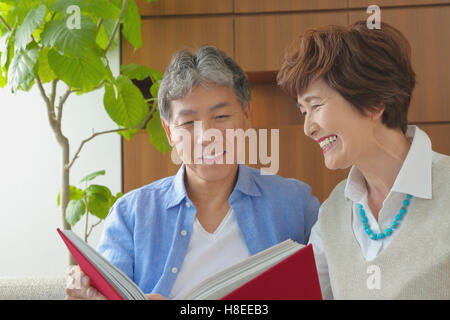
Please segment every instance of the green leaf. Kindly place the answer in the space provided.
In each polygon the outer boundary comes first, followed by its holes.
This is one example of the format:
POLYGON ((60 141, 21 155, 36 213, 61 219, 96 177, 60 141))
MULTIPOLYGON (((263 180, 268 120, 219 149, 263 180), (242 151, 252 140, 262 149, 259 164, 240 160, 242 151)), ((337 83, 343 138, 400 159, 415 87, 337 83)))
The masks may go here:
POLYGON ((48 53, 50 50, 50 48, 44 48, 39 52, 38 67, 38 74, 40 79, 42 83, 46 83, 51 81, 57 78, 56 74, 54 73, 49 64, 48 59, 48 53))
MULTIPOLYGON (((84 196, 85 192, 82 190, 71 185, 69 187, 69 200, 81 200, 84 196)), ((57 201, 57 205, 60 206, 60 191, 58 194, 57 201)))
MULTIPOLYGON (((2 7, 2 15, 5 19, 9 26, 13 26, 16 23, 20 25, 24 20, 27 15, 31 9, 38 7, 40 5, 39 0, 29 0, 23 1, 17 0, 13 2, 11 1, 7 1, 10 6, 3 6, 2 7), (4 12, 3 9, 7 9, 4 12)), ((2 1, 2 5, 3 5, 3 1, 2 1)))
POLYGON ((94 215, 101 219, 105 219, 108 214, 111 207, 110 202, 113 197, 111 191, 107 187, 93 184, 86 189, 86 193, 88 201, 88 210, 94 215))
POLYGON ((11 86, 12 91, 14 92, 19 89, 26 91, 30 89, 37 74, 38 70, 38 66, 39 50, 38 46, 34 41, 27 46, 25 50, 16 51, 12 59, 8 74, 8 81, 11 86))
POLYGON ((102 23, 99 30, 97 34, 96 40, 97 46, 98 44, 100 48, 105 49, 106 49, 107 46, 109 42, 109 38, 107 32, 106 32, 104 24, 102 23))
POLYGON ((80 20, 80 28, 69 28, 67 25, 65 20, 54 20, 47 23, 45 28, 41 35, 41 40, 44 46, 57 48, 60 53, 67 56, 77 57, 85 55, 86 51, 90 52, 95 49, 96 45, 97 27, 90 18, 84 15, 81 15, 80 20))
POLYGON ((113 121, 120 126, 130 128, 137 126, 145 119, 149 112, 147 103, 144 98, 140 90, 126 77, 122 75, 119 75, 116 82, 116 86, 109 83, 105 83, 104 105, 108 114, 113 121), (116 93, 115 88, 117 91, 117 96, 116 93))
POLYGON ((161 81, 162 80, 156 80, 158 81, 154 82, 150 88, 150 92, 152 96, 152 97, 157 98, 160 85, 161 81))
POLYGON ((7 82, 7 76, 2 72, 4 71, 0 69, 0 88, 4 88, 6 86, 7 82))
POLYGON ((80 184, 81 183, 93 180, 95 178, 100 175, 105 175, 105 170, 100 170, 102 171, 98 171, 90 174, 84 177, 84 178, 80 180, 80 184))
POLYGON ((28 43, 32 41, 31 37, 33 33, 43 22, 45 17, 46 12, 46 8, 43 4, 38 7, 31 9, 25 18, 23 22, 17 29, 15 37, 15 47, 18 49, 25 49, 28 43))
POLYGON ((125 65, 121 65, 120 69, 122 74, 123 74, 130 78, 130 79, 143 80, 149 77, 151 78, 152 82, 156 82, 158 79, 162 79, 163 75, 161 72, 155 69, 148 68, 148 67, 132 63, 131 64, 125 65))
POLYGON ((124 193, 120 192, 115 195, 117 196, 112 196, 110 200, 110 207, 112 207, 117 200, 124 195, 122 194, 124 193))
POLYGON ((119 19, 120 11, 117 7, 112 4, 107 0, 73 0, 69 1, 65 0, 58 0, 50 7, 54 11, 58 11, 66 14, 69 6, 77 6, 80 10, 82 12, 91 14, 99 18, 112 19, 119 19))
POLYGON ((9 66, 11 60, 14 55, 14 30, 10 31, 6 32, 8 33, 4 33, 0 39, 0 52, 2 53, 1 58, 1 67, 6 70, 10 67, 9 66))
POLYGON ((167 137, 163 127, 162 126, 159 112, 157 109, 153 114, 152 118, 147 124, 146 129, 150 137, 150 142, 156 147, 158 151, 164 154, 172 149, 167 139, 167 137))
MULTIPOLYGON (((141 17, 137 6, 134 0, 128 0, 123 14, 122 21, 123 27, 122 32, 123 36, 127 39, 130 44, 132 44, 136 51, 138 49, 142 46, 142 37, 141 33, 142 25, 141 17)), ((115 0, 113 3, 121 7, 123 1, 115 0)))
POLYGON ((115 197, 116 200, 124 195, 124 193, 122 192, 118 192, 115 197))
POLYGON ((68 223, 73 227, 81 218, 81 216, 85 213, 86 209, 86 205, 84 201, 85 200, 70 200, 68 204, 66 211, 66 216, 65 218, 68 223))
POLYGON ((139 129, 135 129, 131 128, 131 129, 120 131, 117 133, 122 136, 128 141, 130 141, 133 136, 139 132, 139 129))
POLYGON ((87 54, 77 57, 70 57, 62 55, 52 49, 48 54, 48 61, 51 68, 57 77, 73 88, 80 89, 85 92, 92 90, 103 78, 105 73, 105 66, 100 58, 94 54, 87 54))

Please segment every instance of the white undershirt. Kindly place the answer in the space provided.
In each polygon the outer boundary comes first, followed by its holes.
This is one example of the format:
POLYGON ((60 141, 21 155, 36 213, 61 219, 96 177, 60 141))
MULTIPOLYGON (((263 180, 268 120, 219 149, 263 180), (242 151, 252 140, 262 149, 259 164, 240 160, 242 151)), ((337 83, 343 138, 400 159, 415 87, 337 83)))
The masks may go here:
MULTIPOLYGON (((406 194, 414 195, 409 206, 413 206, 415 197, 431 199, 432 195, 431 171, 432 165, 446 156, 432 151, 430 139, 425 132, 415 126, 408 126, 407 137, 411 142, 411 147, 391 190, 384 201, 377 220, 376 220, 367 203, 368 194, 364 177, 357 167, 353 167, 350 171, 345 189, 345 196, 353 202, 353 208, 352 227, 355 238, 361 249, 361 253, 366 261, 371 261, 387 247, 396 236, 395 230, 392 235, 381 240, 371 240, 364 230, 359 213, 358 203, 363 204, 371 231, 378 233, 383 232, 389 227, 402 206, 406 194)), ((321 238, 320 224, 316 222, 311 231, 309 242, 313 244, 315 259, 323 297, 328 300, 333 298, 328 271, 328 265, 321 238)), ((397 229, 401 228, 401 221, 397 229)), ((403 220, 408 218, 407 213, 403 220)))
POLYGON ((168 299, 177 299, 190 290, 203 280, 212 275, 224 269, 249 257, 250 255, 239 228, 237 224, 233 210, 230 208, 227 214, 215 231, 212 233, 207 232, 196 218, 193 225, 192 233, 186 255, 168 299))

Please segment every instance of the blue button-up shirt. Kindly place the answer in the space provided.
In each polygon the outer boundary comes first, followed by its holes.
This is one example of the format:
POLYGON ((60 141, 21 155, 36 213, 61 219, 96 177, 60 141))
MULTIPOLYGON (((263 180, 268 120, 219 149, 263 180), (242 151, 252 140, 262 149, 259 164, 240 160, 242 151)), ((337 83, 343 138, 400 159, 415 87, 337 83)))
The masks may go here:
MULTIPOLYGON (((196 214, 196 209, 187 195, 184 183, 185 166, 183 164, 176 175, 162 179, 140 188, 129 192, 120 198, 113 206, 106 220, 98 251, 112 263, 119 268, 146 293, 159 293, 168 298, 178 273, 172 270, 180 270, 187 251, 196 214)), ((311 187, 297 180, 284 178, 276 175, 261 175, 260 171, 241 164, 238 171, 238 178, 234 189, 229 198, 229 203, 234 212, 236 220, 250 254, 254 254, 289 238, 303 244, 307 244, 311 228, 317 220, 319 201, 311 195, 311 187)))

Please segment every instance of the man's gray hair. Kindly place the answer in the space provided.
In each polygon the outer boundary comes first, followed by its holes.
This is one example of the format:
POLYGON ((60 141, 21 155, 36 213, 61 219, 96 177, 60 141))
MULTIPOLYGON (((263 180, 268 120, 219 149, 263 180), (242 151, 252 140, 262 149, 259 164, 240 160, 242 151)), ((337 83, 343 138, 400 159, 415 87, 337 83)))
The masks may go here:
POLYGON ((190 94, 193 89, 200 85, 207 86, 212 84, 227 87, 233 89, 243 108, 245 110, 251 98, 250 84, 244 72, 227 54, 213 46, 203 46, 194 54, 186 50, 181 50, 175 54, 165 72, 158 91, 158 105, 161 117, 167 124, 170 118, 170 101, 180 99, 190 94))

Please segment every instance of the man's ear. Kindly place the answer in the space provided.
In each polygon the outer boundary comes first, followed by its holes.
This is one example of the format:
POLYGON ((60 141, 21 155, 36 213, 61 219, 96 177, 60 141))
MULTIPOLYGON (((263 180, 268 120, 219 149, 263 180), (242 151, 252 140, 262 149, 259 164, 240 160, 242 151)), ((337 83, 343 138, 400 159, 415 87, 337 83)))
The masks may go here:
POLYGON ((246 121, 247 128, 250 128, 252 126, 251 119, 252 121, 251 116, 251 106, 250 101, 247 105, 246 110, 245 108, 244 113, 246 121))
POLYGON ((172 148, 174 145, 171 137, 171 133, 169 125, 161 118, 160 120, 165 132, 169 143, 172 148))

